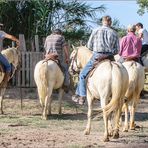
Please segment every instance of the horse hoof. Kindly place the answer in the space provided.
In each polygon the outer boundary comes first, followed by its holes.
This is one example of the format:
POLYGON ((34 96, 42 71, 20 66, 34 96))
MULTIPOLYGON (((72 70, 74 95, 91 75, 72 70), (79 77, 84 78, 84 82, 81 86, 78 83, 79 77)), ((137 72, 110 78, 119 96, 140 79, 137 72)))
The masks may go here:
POLYGON ((4 113, 2 110, 0 113, 1 114, 3 115, 4 113))
POLYGON ((119 133, 115 133, 114 135, 113 133, 113 139, 118 139, 119 137, 119 133))
POLYGON ((42 116, 43 121, 44 120, 47 120, 48 119, 47 116, 42 116))
POLYGON ((62 114, 61 110, 58 114, 61 115, 62 115, 62 114))
POLYGON ((84 135, 89 135, 91 133, 87 130, 85 130, 84 133, 84 135))
POLYGON ((130 130, 135 130, 135 127, 131 127, 130 130))
POLYGON ((109 131, 109 134, 108 134, 111 138, 113 135, 113 131, 109 131))
POLYGON ((128 130, 127 129, 123 129, 123 132, 128 132, 128 130))
POLYGON ((109 142, 109 138, 107 137, 106 137, 102 140, 105 142, 109 142))

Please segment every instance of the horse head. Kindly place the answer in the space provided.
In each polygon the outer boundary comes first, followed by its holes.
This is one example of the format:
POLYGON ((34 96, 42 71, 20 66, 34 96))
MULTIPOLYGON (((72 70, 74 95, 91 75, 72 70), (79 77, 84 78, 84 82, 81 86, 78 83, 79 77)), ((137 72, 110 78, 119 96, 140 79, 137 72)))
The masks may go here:
POLYGON ((73 46, 72 45, 73 49, 73 50, 70 56, 70 62, 71 60, 69 68, 69 73, 72 75, 74 75, 80 72, 80 66, 81 66, 79 61, 78 58, 78 48, 77 48, 73 46))
POLYGON ((86 46, 82 46, 76 47, 73 46, 73 50, 70 57, 71 63, 69 69, 69 73, 72 75, 76 73, 79 73, 81 69, 85 66, 92 56, 92 51, 87 48, 86 46))

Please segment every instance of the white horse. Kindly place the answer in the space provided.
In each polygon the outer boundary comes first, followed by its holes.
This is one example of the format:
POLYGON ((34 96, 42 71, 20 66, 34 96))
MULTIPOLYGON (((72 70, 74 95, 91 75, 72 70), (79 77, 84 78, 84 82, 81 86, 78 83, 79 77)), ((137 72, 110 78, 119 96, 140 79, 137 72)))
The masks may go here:
POLYGON ((148 51, 147 53, 142 55, 142 61, 145 68, 145 72, 148 72, 148 51))
POLYGON ((58 111, 60 115, 62 113, 61 108, 61 104, 64 91, 62 88, 63 83, 64 79, 64 77, 63 73, 57 64, 57 63, 51 60, 45 61, 46 60, 41 60, 36 64, 34 72, 34 77, 37 87, 39 97, 41 105, 42 105, 43 111, 42 118, 47 120, 47 115, 50 115, 51 113, 51 104, 52 100, 51 96, 53 91, 53 89, 59 89, 59 106, 58 111))
MULTIPOLYGON (((140 99, 140 94, 144 86, 145 73, 144 72, 144 67, 140 64, 132 60, 123 62, 123 63, 124 66, 128 72, 129 78, 129 85, 125 95, 125 100, 123 108, 123 111, 125 111, 125 121, 123 131, 128 131, 128 107, 129 105, 130 113, 130 129, 135 129, 135 125, 134 121, 135 115, 135 111, 138 103, 140 99)), ((117 60, 121 57, 118 55, 116 55, 115 59, 117 60)))
MULTIPOLYGON (((87 83, 87 92, 88 112, 88 122, 84 133, 87 134, 85 135, 90 134, 91 121, 92 109, 92 105, 93 101, 95 98, 100 99, 101 105, 102 110, 103 108, 103 117, 105 126, 104 141, 109 141, 108 120, 108 118, 114 110, 115 114, 115 131, 113 137, 118 139, 119 135, 119 120, 121 113, 121 107, 123 103, 123 98, 127 89, 128 85, 128 74, 126 70, 122 64, 113 61, 107 60, 103 60, 98 66, 95 70, 92 76, 88 78, 87 83)), ((87 48, 83 46, 76 49, 75 48, 71 54, 71 63, 69 68, 69 72, 72 74, 79 71, 84 67, 91 57, 92 56, 92 52, 87 48)))
MULTIPOLYGON (((20 58, 20 50, 18 48, 12 47, 13 48, 9 48, 4 50, 3 49, 1 53, 7 58, 8 62, 12 64, 14 67, 13 73, 11 77, 12 77, 14 73, 17 68, 18 65, 20 61, 19 62, 20 58)), ((5 86, 1 86, 0 91, 0 111, 2 115, 3 113, 3 99, 6 88, 5 86)), ((0 75, 0 83, 2 82, 4 77, 5 73, 3 69, 3 65, 1 68, 0 75)))

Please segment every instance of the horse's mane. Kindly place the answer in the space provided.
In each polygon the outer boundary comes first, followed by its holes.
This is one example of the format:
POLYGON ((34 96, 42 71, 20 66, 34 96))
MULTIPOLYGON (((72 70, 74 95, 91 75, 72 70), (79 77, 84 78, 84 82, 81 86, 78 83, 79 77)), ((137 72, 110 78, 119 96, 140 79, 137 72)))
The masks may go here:
POLYGON ((92 51, 90 50, 85 46, 81 46, 77 47, 78 49, 78 57, 81 62, 83 68, 85 66, 88 61, 89 61, 92 56, 92 51))

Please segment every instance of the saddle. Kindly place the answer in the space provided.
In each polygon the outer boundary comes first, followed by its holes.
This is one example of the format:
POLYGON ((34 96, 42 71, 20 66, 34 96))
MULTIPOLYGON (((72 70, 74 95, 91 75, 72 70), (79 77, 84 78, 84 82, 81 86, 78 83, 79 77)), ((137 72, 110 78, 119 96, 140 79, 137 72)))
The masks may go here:
POLYGON ((64 72, 59 59, 58 56, 58 54, 53 53, 49 53, 45 55, 45 60, 44 58, 45 61, 43 62, 49 62, 47 61, 51 60, 57 63, 57 64, 61 70, 63 72, 64 72))

